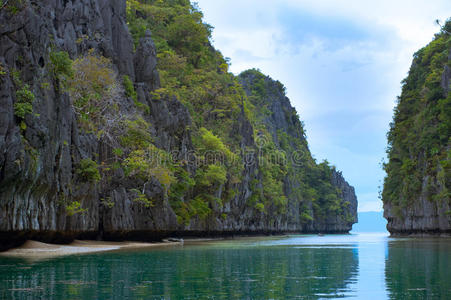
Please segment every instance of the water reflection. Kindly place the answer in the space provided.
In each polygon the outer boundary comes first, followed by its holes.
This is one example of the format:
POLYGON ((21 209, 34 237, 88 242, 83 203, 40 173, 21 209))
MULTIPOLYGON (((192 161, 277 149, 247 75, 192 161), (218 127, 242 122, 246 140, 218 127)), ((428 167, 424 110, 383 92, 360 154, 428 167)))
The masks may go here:
POLYGON ((451 295, 451 239, 437 238, 435 239, 400 239, 389 242, 385 271, 387 288, 391 299, 448 299, 451 295))
POLYGON ((119 299, 126 298, 159 299, 163 298, 180 299, 219 298, 223 299, 236 298, 242 299, 297 298, 343 297, 349 295, 351 285, 357 280, 358 270, 358 253, 355 247, 300 246, 238 242, 234 241, 197 246, 188 246, 177 249, 164 249, 148 251, 121 252, 73 256, 32 263, 12 259, 0 258, 0 296, 4 298, 21 299, 25 298, 88 299, 119 299))
POLYGON ((142 299, 203 299, 207 298, 224 299, 236 298, 241 299, 296 298, 307 299, 353 297, 359 299, 448 299, 451 294, 451 239, 393 239, 383 235, 349 235, 345 236, 294 236, 287 238, 280 238, 226 241, 192 245, 181 247, 73 256, 43 261, 33 262, 8 258, 0 258, 0 299, 121 299, 125 298, 142 299))

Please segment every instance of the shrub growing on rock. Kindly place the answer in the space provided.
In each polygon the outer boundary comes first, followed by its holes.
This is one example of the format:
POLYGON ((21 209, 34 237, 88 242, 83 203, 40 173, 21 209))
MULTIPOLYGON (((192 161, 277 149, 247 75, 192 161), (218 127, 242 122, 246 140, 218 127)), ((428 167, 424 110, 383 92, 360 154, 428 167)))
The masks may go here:
POLYGON ((121 92, 121 85, 118 81, 117 74, 113 68, 111 60, 102 56, 96 54, 91 50, 87 55, 77 58, 73 63, 73 77, 68 83, 69 92, 72 100, 72 104, 81 124, 84 129, 96 132, 103 126, 108 123, 107 116, 107 111, 111 109, 119 100, 121 92))
POLYGON ((16 102, 14 105, 14 111, 16 116, 22 119, 24 119, 27 114, 32 113, 33 109, 32 104, 35 98, 35 95, 30 91, 30 87, 28 85, 24 85, 20 90, 16 91, 16 102))
POLYGON ((84 181, 89 182, 98 182, 101 178, 101 176, 98 168, 98 164, 94 161, 88 158, 89 159, 85 159, 81 160, 76 172, 77 174, 78 175, 82 177, 84 181))

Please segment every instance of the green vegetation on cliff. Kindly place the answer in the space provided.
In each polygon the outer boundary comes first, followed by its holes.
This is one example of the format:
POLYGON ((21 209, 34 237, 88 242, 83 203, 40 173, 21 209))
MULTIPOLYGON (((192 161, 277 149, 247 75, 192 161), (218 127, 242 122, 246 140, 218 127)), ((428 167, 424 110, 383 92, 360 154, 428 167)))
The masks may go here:
POLYGON ((190 129, 199 164, 194 175, 177 166, 175 173, 176 181, 168 193, 180 221, 187 222, 194 215, 205 217, 214 212, 211 208, 225 203, 236 195, 236 189, 243 176, 243 151, 255 151, 258 161, 251 187, 253 194, 248 200, 248 205, 263 213, 282 214, 287 212, 288 197, 297 200, 301 207, 301 218, 305 224, 313 220, 322 220, 332 213, 345 216, 346 204, 340 204, 341 191, 331 184, 332 168, 327 162, 317 164, 309 152, 302 123, 291 105, 285 107, 285 115, 292 127, 274 133, 266 119, 271 113, 271 99, 285 99, 285 89, 281 83, 273 81, 256 70, 250 70, 237 77, 228 72, 228 60, 210 45, 212 27, 202 22, 202 14, 197 7, 186 0, 160 1, 148 1, 127 0, 127 21, 136 47, 147 30, 151 31, 156 47, 158 59, 158 69, 161 79, 161 88, 153 92, 154 97, 164 99, 174 95, 188 108, 194 123, 190 129), (256 144, 243 148, 243 137, 236 127, 238 118, 243 118, 254 128, 250 138, 256 144), (247 92, 239 81, 251 78, 247 92), (224 155, 213 160, 207 155, 212 152, 224 155), (292 163, 293 154, 299 156, 296 164, 292 163), (183 201, 183 196, 188 194, 191 201, 183 201))
POLYGON ((316 220, 321 220, 331 215, 342 215, 346 218, 351 218, 346 213, 348 203, 341 203, 340 190, 331 183, 332 172, 335 168, 326 161, 317 164, 309 151, 303 124, 289 102, 285 95, 285 87, 278 81, 274 81, 257 70, 253 69, 242 73, 239 77, 248 94, 249 104, 252 115, 253 125, 258 146, 262 140, 264 145, 260 148, 262 161, 263 195, 261 201, 267 205, 274 202, 282 211, 287 205, 286 196, 299 200, 302 207, 301 218, 303 222, 311 222, 313 215, 316 220), (281 99, 282 113, 278 115, 273 111, 279 109, 274 106, 274 99, 281 99), (284 181, 285 179, 295 187, 285 196, 284 181))
POLYGON ((450 205, 451 197, 451 95, 450 91, 451 61, 451 21, 448 21, 443 27, 440 33, 436 34, 434 40, 416 53, 408 76, 402 83, 402 93, 398 100, 390 130, 388 134, 388 162, 383 166, 387 174, 384 183, 382 198, 385 203, 389 203, 394 209, 395 214, 400 215, 403 209, 410 206, 422 195, 432 202, 445 202, 450 205))

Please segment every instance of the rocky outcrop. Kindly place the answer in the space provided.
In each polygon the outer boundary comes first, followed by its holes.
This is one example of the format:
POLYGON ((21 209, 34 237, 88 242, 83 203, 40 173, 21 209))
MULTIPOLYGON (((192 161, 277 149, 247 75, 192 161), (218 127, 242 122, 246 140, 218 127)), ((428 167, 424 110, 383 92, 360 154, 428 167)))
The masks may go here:
MULTIPOLYGON (((137 96, 136 101, 149 107, 150 113, 142 116, 152 125, 148 129, 157 148, 177 152, 177 160, 189 160, 193 149, 190 131, 191 117, 187 109, 176 97, 156 98, 150 93, 160 86, 156 63, 156 51, 149 31, 141 40, 135 52, 125 19, 125 0, 74 0, 70 1, 48 0, 38 2, 22 1, 14 12, 5 8, 0 11, 0 145, 0 248, 8 248, 28 238, 34 238, 46 241, 65 241, 76 237, 114 239, 159 239, 175 232, 187 235, 283 232, 287 231, 308 232, 348 232, 356 219, 357 201, 353 189, 344 180, 340 173, 334 171, 330 182, 342 191, 341 203, 346 203, 346 213, 331 216, 321 223, 304 223, 299 217, 301 210, 299 198, 291 196, 288 213, 280 215, 265 215, 246 203, 252 195, 251 183, 257 179, 256 165, 245 166, 240 183, 234 183, 237 193, 230 201, 216 208, 216 214, 204 220, 194 218, 189 224, 179 224, 162 185, 155 179, 145 185, 144 194, 155 201, 151 208, 136 203, 130 190, 134 183, 121 169, 108 171, 108 179, 96 183, 88 182, 77 170, 82 160, 91 159, 98 162, 112 161, 112 146, 94 134, 81 130, 69 95, 61 90, 59 80, 52 75, 50 53, 56 50, 66 51, 74 59, 87 53, 91 49, 111 60, 119 76, 127 75, 134 84, 137 96), (27 114, 23 120, 15 115, 16 91, 26 84, 34 95, 33 113, 27 114), (68 214, 67 203, 79 203, 83 213, 68 214)), ((295 128, 299 122, 287 98, 283 96, 274 100, 272 119, 266 120, 275 139, 282 130, 306 145, 304 134, 295 128)), ((244 110, 235 122, 234 127, 241 137, 241 148, 258 148, 252 126, 244 116, 244 110)), ((133 113, 134 100, 123 93, 116 107, 121 115, 133 113)), ((297 182, 287 179, 284 190, 287 195, 296 187, 297 182)), ((192 174, 195 170, 194 165, 186 168, 192 174)))
POLYGON ((354 187, 350 185, 344 178, 341 172, 334 170, 332 174, 332 180, 331 178, 332 185, 336 187, 340 190, 341 194, 341 203, 345 208, 344 215, 350 216, 347 220, 339 216, 330 216, 325 223, 324 230, 325 232, 330 231, 340 231, 341 228, 348 228, 354 224, 358 222, 358 217, 356 213, 358 207, 358 203, 354 187))
POLYGON ((388 202, 384 203, 384 216, 387 220, 387 230, 393 235, 412 235, 419 236, 440 235, 447 236, 451 235, 451 216, 447 213, 451 211, 451 203, 448 201, 432 201, 430 192, 428 190, 428 183, 430 180, 430 176, 425 175, 422 183, 420 194, 412 198, 410 204, 406 207, 402 209, 388 202))
POLYGON ((136 78, 136 82, 141 83, 146 83, 150 88, 155 89, 160 86, 158 73, 157 68, 156 50, 151 36, 151 32, 147 30, 144 37, 140 40, 139 47, 137 48, 134 61, 136 78))
MULTIPOLYGON (((385 166, 387 173, 384 184, 382 199, 384 203, 384 216, 388 221, 387 228, 392 235, 451 235, 451 146, 450 142, 451 132, 450 106, 451 100, 450 88, 451 80, 451 47, 449 43, 449 31, 442 28, 442 32, 436 34, 434 40, 428 45, 416 53, 408 76, 403 82, 403 90, 395 111, 395 115, 389 134, 389 161, 385 166)), ((449 20, 445 26, 451 26, 449 20)))
POLYGON ((445 213, 451 210, 449 203, 435 203, 430 201, 424 195, 415 200, 414 204, 401 212, 391 205, 386 203, 384 206, 384 217, 388 220, 387 228, 392 235, 412 235, 417 236, 442 235, 447 236, 451 235, 451 224, 449 215, 445 213))
MULTIPOLYGON (((288 200, 289 213, 287 213, 284 220, 287 224, 286 230, 300 230, 307 232, 348 232, 357 221, 357 200, 354 189, 344 179, 341 173, 334 169, 327 180, 340 191, 340 211, 327 211, 324 217, 320 218, 313 208, 311 201, 303 200, 303 193, 298 193, 299 187, 309 188, 303 184, 307 179, 298 175, 305 172, 307 177, 313 177, 314 171, 309 169, 308 165, 313 164, 313 159, 310 154, 303 126, 294 108, 287 97, 281 83, 259 73, 252 70, 243 72, 239 77, 240 82, 248 95, 252 100, 255 85, 260 84, 266 88, 260 100, 254 100, 256 116, 261 119, 266 129, 270 131, 272 138, 278 149, 282 151, 288 159, 286 163, 290 165, 289 171, 284 181, 284 193, 288 200), (302 219, 302 211, 306 212, 316 220, 311 223, 302 219)), ((270 142, 264 138, 255 141, 259 148, 270 142)), ((328 204, 324 203, 324 209, 327 210, 328 204)))

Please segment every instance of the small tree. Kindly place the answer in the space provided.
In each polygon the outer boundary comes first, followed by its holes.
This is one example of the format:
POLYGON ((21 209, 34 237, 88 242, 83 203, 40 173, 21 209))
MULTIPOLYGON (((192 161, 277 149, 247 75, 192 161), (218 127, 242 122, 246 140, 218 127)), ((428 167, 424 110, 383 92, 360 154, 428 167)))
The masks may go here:
POLYGON ((78 58, 74 61, 72 66, 73 72, 73 77, 68 83, 68 90, 71 97, 72 105, 82 128, 89 132, 96 133, 99 139, 103 137, 113 146, 118 146, 117 136, 114 132, 126 117, 120 113, 119 106, 120 100, 123 93, 122 85, 118 78, 117 72, 113 68, 111 60, 102 56, 95 54, 92 50, 86 55, 78 58))
POLYGON ((442 25, 440 20, 438 19, 435 20, 435 23, 441 28, 441 32, 451 35, 451 18, 447 20, 444 25, 442 25))

